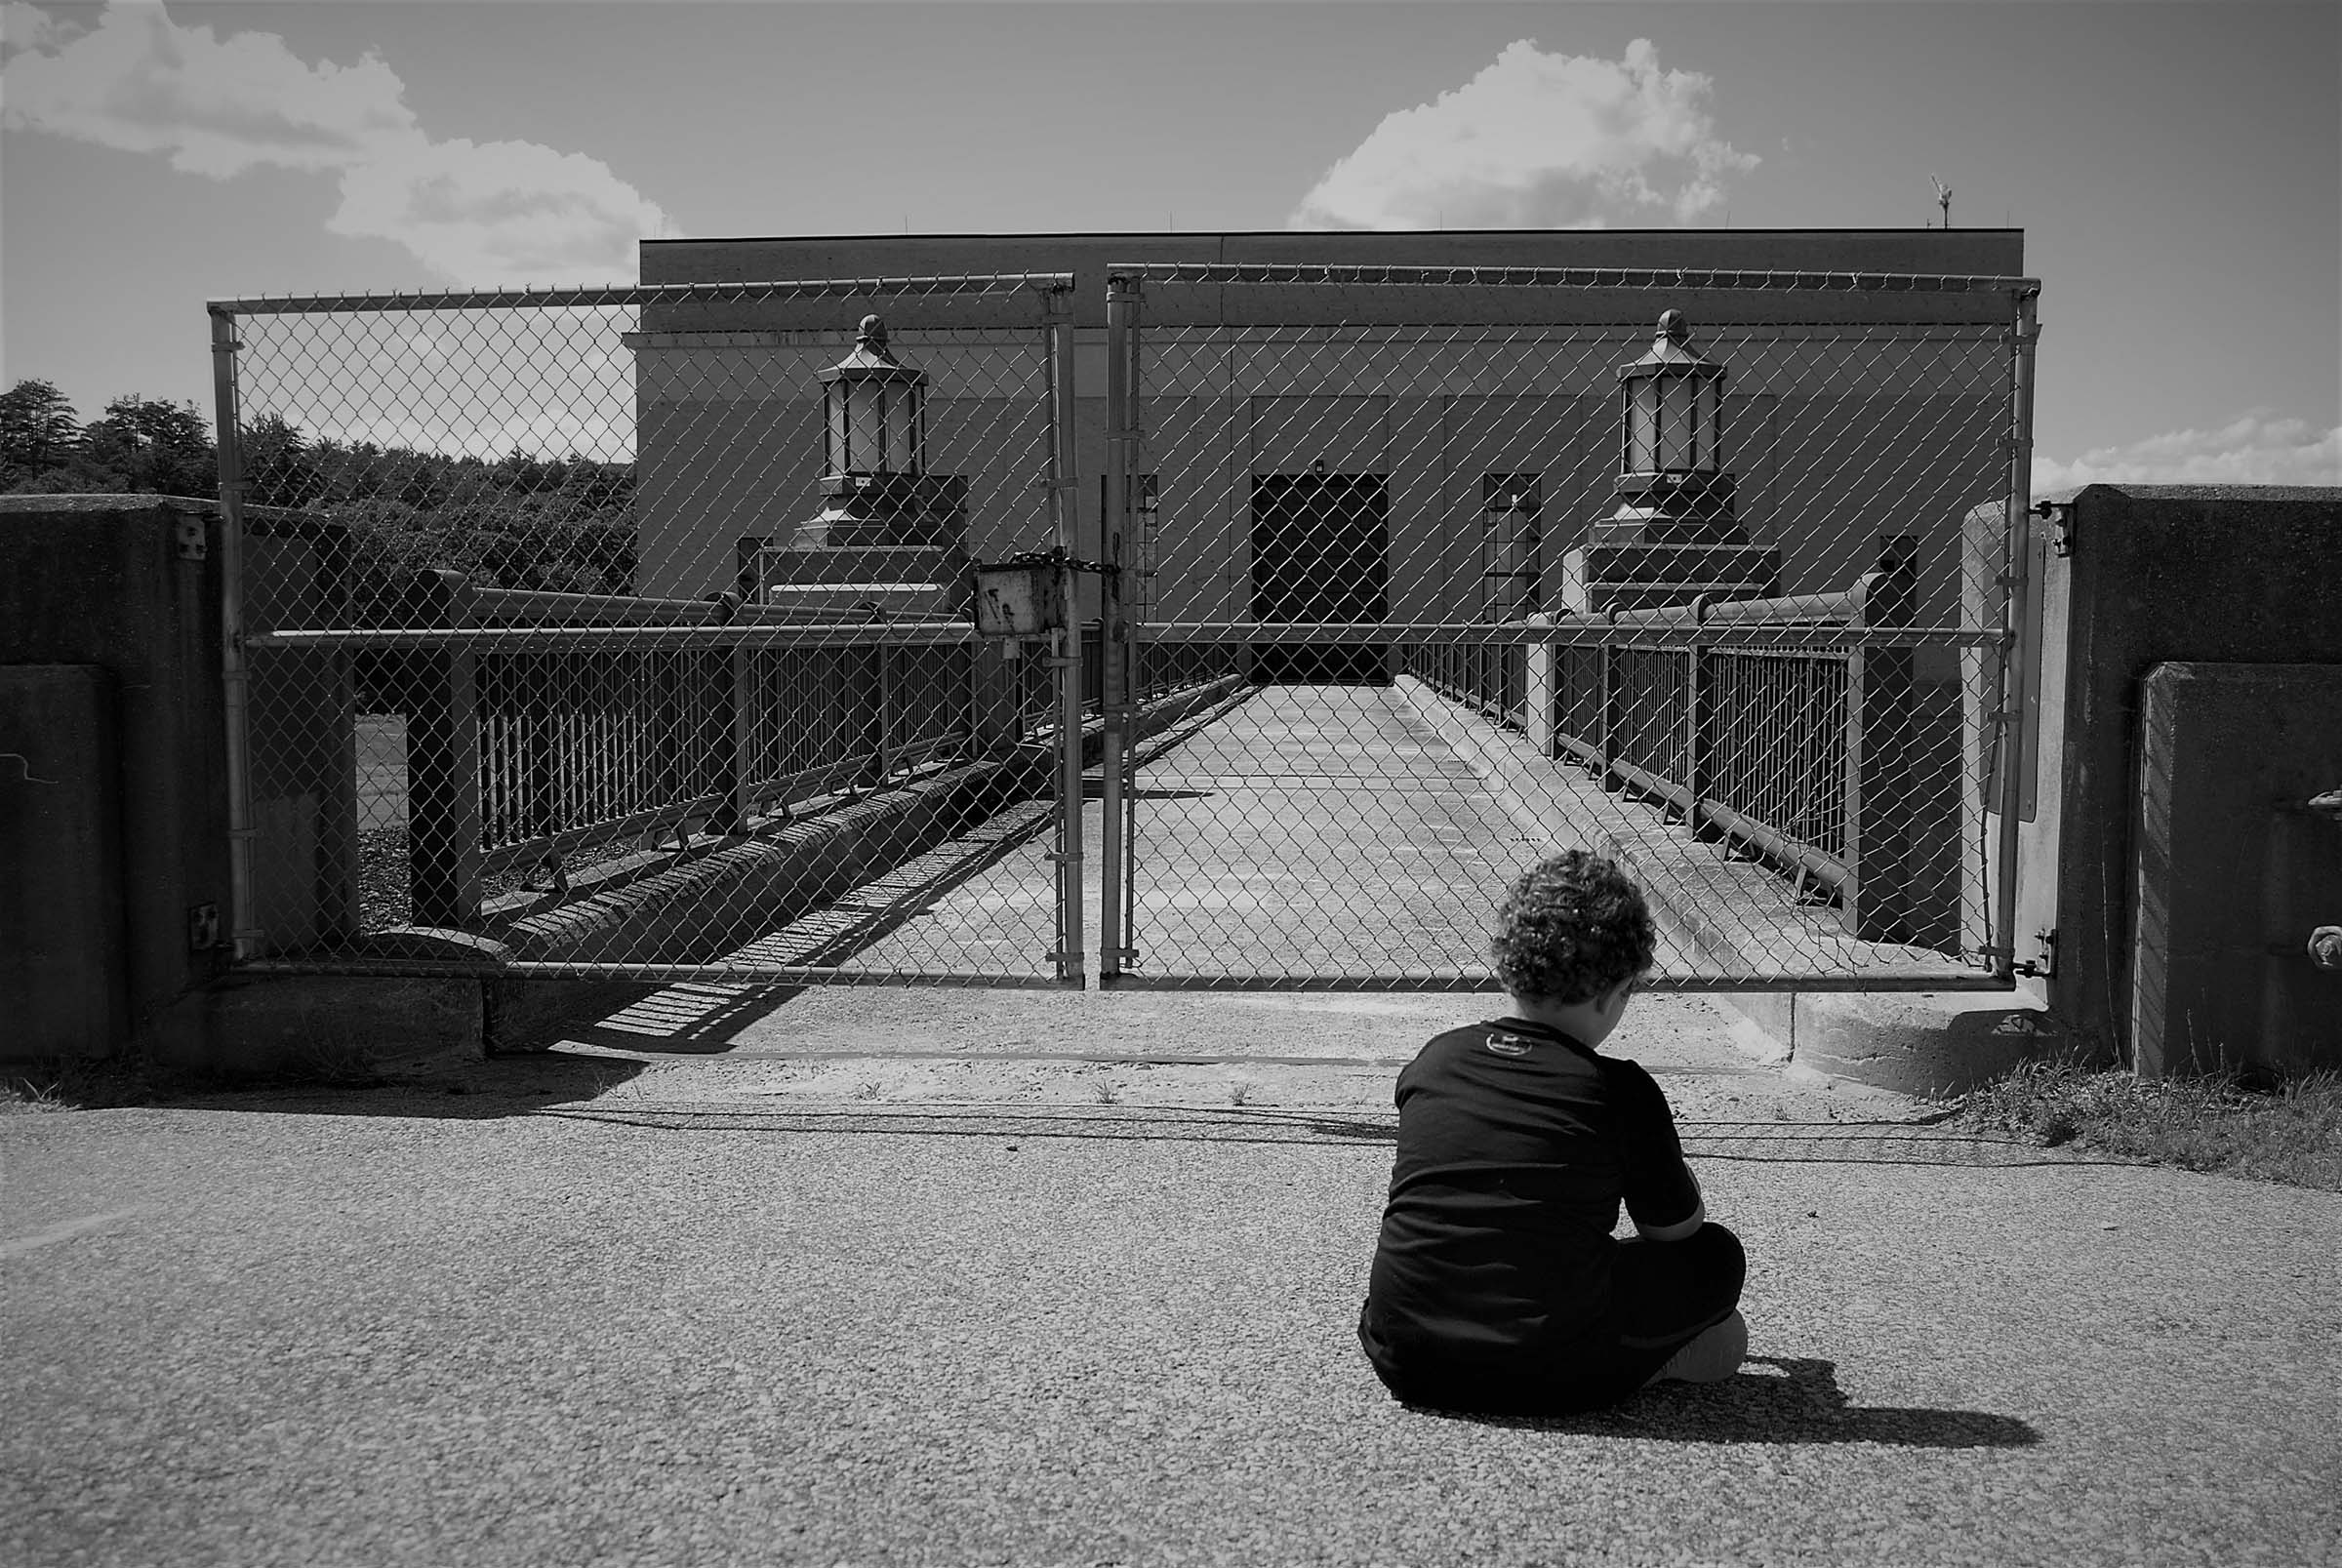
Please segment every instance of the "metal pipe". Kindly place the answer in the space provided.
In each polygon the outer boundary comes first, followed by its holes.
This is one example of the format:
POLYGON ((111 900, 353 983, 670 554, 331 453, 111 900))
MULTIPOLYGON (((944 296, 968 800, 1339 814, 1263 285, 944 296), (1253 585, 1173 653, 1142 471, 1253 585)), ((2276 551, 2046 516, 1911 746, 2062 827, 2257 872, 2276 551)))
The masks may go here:
POLYGON ((1124 277, 1110 274, 1107 282, 1107 405, 1106 496, 1101 518, 1103 687, 1102 836, 1100 985, 1109 985, 1121 973, 1127 935, 1125 925, 1126 860, 1132 834, 1125 819, 1131 807, 1125 789, 1128 656, 1120 611, 1119 570, 1126 557, 1124 543, 1133 519, 1131 492, 1137 426, 1132 382, 1134 299, 1124 277))
POLYGON ((2000 759, 1999 845, 1994 929, 1986 938, 1996 977, 2014 984, 2018 838, 2023 764, 2020 729, 2025 687, 2024 645, 2027 629, 2039 613, 2039 588, 2030 570, 2031 459, 2033 443, 2035 346, 2038 336, 2038 284, 2018 292, 2012 366, 2007 513, 2005 535, 2002 657, 1997 745, 2000 759))
POLYGON ((995 273, 964 276, 783 280, 756 282, 646 285, 301 297, 261 297, 210 302, 210 309, 242 315, 610 306, 752 301, 886 298, 913 302, 924 296, 948 298, 1016 294, 1031 287, 1071 288, 1072 273, 995 273))
MULTIPOLYGON (((1685 992, 1863 992, 2006 991, 2008 983, 1968 970, 1949 970, 1931 974, 1894 973, 1871 976, 1840 971, 1815 973, 1654 975, 1636 984, 1639 990, 1685 992)), ((1427 974, 1379 976, 1339 976, 1242 974, 1180 976, 1124 974, 1112 988, 1143 991, 1202 990, 1232 991, 1486 993, 1503 990, 1494 977, 1427 974)))
POLYGON ((1067 623, 1058 630, 1058 657, 1054 662, 1059 678, 1058 773, 1059 806, 1056 969, 1061 984, 1078 987, 1086 982, 1083 920, 1083 785, 1082 640, 1073 558, 1078 554, 1077 512, 1072 494, 1072 431, 1074 412, 1072 327, 1067 291, 1053 288, 1045 296, 1044 342, 1049 404, 1046 484, 1054 542, 1060 553, 1059 587, 1067 623))
POLYGON ((222 703, 227 801, 231 955, 239 963, 259 956, 266 932, 255 922, 252 853, 256 832, 251 802, 249 742, 249 673, 244 627, 243 582, 243 485, 239 433, 236 319, 216 305, 210 310, 215 384, 216 444, 220 482, 221 544, 220 548, 222 703))
POLYGON ((1145 631, 1151 645, 1215 644, 1238 647, 1312 644, 1378 644, 1420 645, 1443 649, 1481 646, 1626 647, 1678 652, 1696 640, 1704 648, 1756 653, 1879 647, 1995 647, 2000 632, 1950 625, 1866 627, 1842 624, 1719 623, 1714 619, 1695 629, 1688 620, 1678 628, 1611 624, 1598 619, 1557 622, 1551 626, 1460 622, 1355 623, 1149 622, 1145 631))
MULTIPOLYGON (((503 963, 338 954, 330 959, 270 958, 244 967, 252 974, 378 976, 386 978, 586 979, 661 984, 699 982, 1056 988, 1061 983, 1048 976, 979 972, 950 974, 928 971, 862 970, 802 965, 515 960, 503 963)), ((1318 992, 1496 993, 1503 988, 1495 977, 1441 974, 1341 976, 1236 974, 1187 977, 1126 974, 1116 979, 1115 989, 1318 992)), ((1866 977, 1844 973, 1652 976, 1638 984, 1638 989, 1675 992, 2005 991, 2005 983, 1967 970, 1935 974, 1895 973, 1866 977)))
MULTIPOLYGON (((1680 652, 1693 641, 1710 650, 1756 656, 1879 647, 1972 647, 1998 649, 2002 631, 1942 626, 1867 628, 1839 626, 1724 627, 1673 638, 1604 626, 1518 627, 1471 623, 1149 623, 1145 628, 1150 645, 1250 646, 1315 644, 1388 644, 1444 649, 1476 646, 1617 647, 1680 652)), ((536 625, 521 623, 456 627, 284 628, 247 635, 245 647, 448 647, 482 643, 533 647, 544 641, 618 642, 626 649, 752 647, 782 651, 807 647, 949 646, 981 641, 968 623, 894 623, 887 624, 762 624, 745 620, 729 623, 680 623, 536 625)))
POLYGON ((821 648, 919 647, 955 646, 980 642, 980 636, 965 620, 955 623, 872 623, 778 627, 751 623, 689 624, 469 625, 449 627, 295 628, 247 635, 246 648, 342 647, 346 648, 472 647, 480 651, 536 652, 545 643, 612 643, 626 652, 666 649, 716 650, 746 648, 784 652, 821 648))
POLYGON ((801 984, 1056 988, 1063 983, 1050 976, 975 972, 952 974, 922 971, 835 969, 810 965, 516 960, 505 963, 337 955, 329 959, 279 958, 260 960, 243 968, 253 974, 371 976, 386 978, 465 978, 587 979, 657 984, 703 982, 749 984, 801 984))
POLYGON ((1518 287, 1633 290, 1887 293, 2007 294, 2038 288, 2038 280, 2001 275, 1927 274, 1685 268, 1624 268, 1374 264, 1109 261, 1110 269, 1142 279, 1184 286, 1224 284, 1518 287))

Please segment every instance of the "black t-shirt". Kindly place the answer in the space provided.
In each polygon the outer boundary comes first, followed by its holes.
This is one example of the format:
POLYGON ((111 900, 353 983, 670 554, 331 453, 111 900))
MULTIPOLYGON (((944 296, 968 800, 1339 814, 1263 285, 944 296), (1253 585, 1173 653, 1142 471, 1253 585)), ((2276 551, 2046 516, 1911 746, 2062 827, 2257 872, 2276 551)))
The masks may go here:
POLYGON ((1604 1057, 1560 1031, 1511 1018, 1446 1032, 1430 1042, 1397 1078, 1398 1138, 1393 1179, 1361 1322, 1366 1349, 1386 1374, 1505 1368, 1559 1352, 1599 1328, 1610 1306, 1610 1274, 1620 1205, 1641 1226, 1658 1228, 1690 1219, 1700 1203, 1664 1095, 1645 1069, 1631 1061, 1604 1057))

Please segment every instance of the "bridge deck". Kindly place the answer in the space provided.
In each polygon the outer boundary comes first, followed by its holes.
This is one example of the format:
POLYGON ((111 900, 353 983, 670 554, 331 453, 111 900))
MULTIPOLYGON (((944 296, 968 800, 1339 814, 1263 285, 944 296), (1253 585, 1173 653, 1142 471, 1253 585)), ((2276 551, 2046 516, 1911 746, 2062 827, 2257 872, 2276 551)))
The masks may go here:
MULTIPOLYGON (((1830 910, 1800 906, 1787 883, 1662 823, 1655 810, 1620 801, 1576 769, 1537 758, 1513 738, 1403 680, 1396 688, 1269 686, 1221 715, 1155 740, 1139 769, 1128 972, 1141 982, 1459 985, 1487 982, 1486 937, 1506 883, 1539 857, 1569 846, 1623 849, 1672 907, 1696 909, 1713 931, 1698 954, 1664 937, 1657 961, 1661 977, 1702 979, 1843 971, 1909 977, 1963 973, 1938 954, 1845 942, 1830 910)), ((735 956, 748 962, 832 964, 854 974, 1051 975, 1053 865, 1044 804, 1021 807, 735 956)), ((1086 951, 1098 955, 1102 807, 1095 776, 1084 803, 1086 951)))

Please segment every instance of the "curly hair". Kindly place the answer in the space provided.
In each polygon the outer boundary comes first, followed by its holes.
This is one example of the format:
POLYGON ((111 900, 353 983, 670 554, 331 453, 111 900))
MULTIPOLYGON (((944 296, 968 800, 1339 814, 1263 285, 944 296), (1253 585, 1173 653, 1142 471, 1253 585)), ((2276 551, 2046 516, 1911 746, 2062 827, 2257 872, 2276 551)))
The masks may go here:
POLYGON ((1611 861, 1585 851, 1569 851, 1537 864, 1513 884, 1503 904, 1491 946, 1499 980, 1514 996, 1570 1003, 1589 1001, 1622 982, 1647 973, 1655 954, 1655 929, 1642 891, 1611 861))

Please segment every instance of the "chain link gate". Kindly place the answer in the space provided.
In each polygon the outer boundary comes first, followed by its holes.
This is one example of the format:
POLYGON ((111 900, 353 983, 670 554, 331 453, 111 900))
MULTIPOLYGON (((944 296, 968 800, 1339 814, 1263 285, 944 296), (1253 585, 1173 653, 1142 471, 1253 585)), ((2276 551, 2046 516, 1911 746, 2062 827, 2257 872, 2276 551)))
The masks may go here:
POLYGON ((2027 557, 2035 280, 1999 277, 1129 263, 1109 280, 1107 542, 1120 601, 1107 604, 1107 879, 1100 977, 1107 985, 1493 989, 1485 941, 1506 883, 1547 853, 1581 846, 1618 858, 1650 892, 1663 934, 1655 985, 1717 990, 2003 987, 2011 982, 2011 878, 2026 606, 2010 602, 2027 557), (1119 743, 1130 691, 1213 655, 1244 662, 1253 697, 1240 710, 1169 755, 1142 761, 1119 743))
POLYGON ((977 638, 965 603, 972 562, 1068 548, 1072 534, 1070 276, 1018 275, 232 301, 212 304, 222 483, 235 949, 246 968, 411 973, 468 971, 628 979, 1081 984, 1081 745, 1097 699, 1076 629, 1023 643, 977 638), (948 898, 981 875, 986 898, 948 898))

